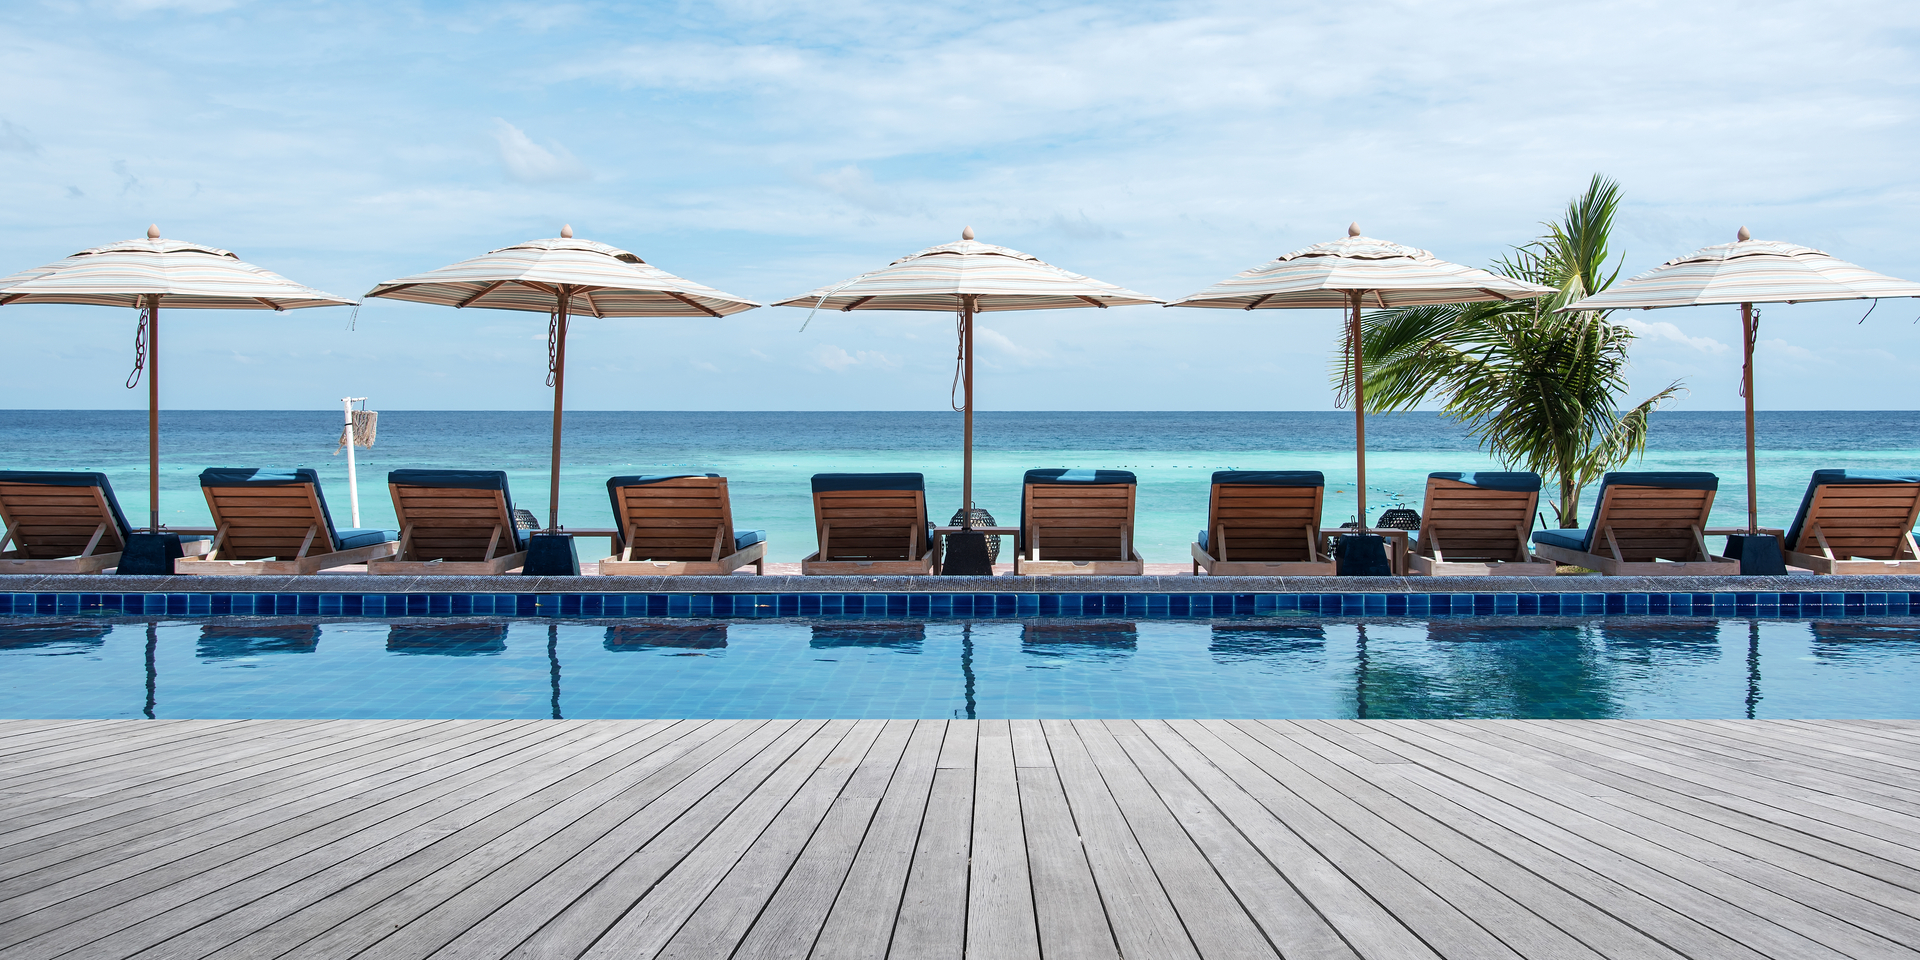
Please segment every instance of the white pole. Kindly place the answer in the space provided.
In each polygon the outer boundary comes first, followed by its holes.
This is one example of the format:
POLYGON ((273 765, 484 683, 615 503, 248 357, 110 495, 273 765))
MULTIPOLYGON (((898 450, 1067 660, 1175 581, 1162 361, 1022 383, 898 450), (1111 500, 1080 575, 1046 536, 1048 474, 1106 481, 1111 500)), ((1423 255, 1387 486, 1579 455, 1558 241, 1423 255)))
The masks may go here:
POLYGON ((354 448, 355 444, 353 410, 351 404, 368 398, 342 398, 345 409, 345 435, 349 474, 349 484, 352 520, 353 527, 359 528, 361 524, 360 513, 360 504, 357 485, 357 473, 354 448))

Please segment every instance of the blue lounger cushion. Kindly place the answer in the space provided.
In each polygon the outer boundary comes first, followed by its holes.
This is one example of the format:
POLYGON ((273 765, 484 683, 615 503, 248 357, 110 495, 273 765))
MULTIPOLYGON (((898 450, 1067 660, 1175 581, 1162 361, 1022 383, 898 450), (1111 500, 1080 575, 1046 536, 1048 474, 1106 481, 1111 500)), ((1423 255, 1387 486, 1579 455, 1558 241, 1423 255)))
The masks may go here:
POLYGON ((1428 475, 1430 479, 1450 480, 1486 489, 1522 492, 1538 492, 1541 488, 1541 477, 1535 472, 1435 472, 1428 475))
MULTIPOLYGON (((504 471, 493 471, 409 468, 391 471, 387 477, 390 485, 453 489, 480 490, 497 490, 503 494, 510 516, 513 506, 507 475, 504 471)), ((516 551, 526 549, 526 532, 519 529, 517 524, 510 527, 512 539, 516 551)))
POLYGON ((1595 531, 1594 525, 1606 501, 1608 486, 1630 486, 1672 489, 1716 491, 1718 482, 1717 475, 1705 472, 1611 472, 1604 475, 1601 485, 1592 502, 1589 524, 1584 531, 1558 530, 1535 531, 1532 535, 1532 542, 1590 553, 1595 531))
POLYGON ((875 491, 925 491, 924 476, 919 473, 825 473, 812 475, 811 482, 812 492, 875 491))
POLYGON ((11 471, 0 471, 0 482, 80 487, 96 487, 100 489, 123 541, 131 532, 131 528, 127 522, 105 474, 97 472, 11 471))
POLYGON ((1025 484, 1137 484, 1137 479, 1132 472, 1120 470, 1046 468, 1025 471, 1024 480, 1025 484))
POLYGON ((1839 469, 1821 469, 1813 473, 1795 517, 1788 531, 1784 547, 1789 550, 1793 549, 1800 537, 1814 498, 1820 487, 1828 485, 1920 483, 1920 475, 1885 475, 1839 469))
POLYGON ((199 477, 201 487, 280 486, 311 485, 334 552, 398 540, 398 531, 373 528, 357 528, 337 529, 333 524, 316 471, 311 468, 207 468, 199 477))
POLYGON ((1324 474, 1320 471, 1217 471, 1212 474, 1212 483, 1216 485, 1244 485, 1290 487, 1324 487, 1324 474))
POLYGON ((754 544, 765 542, 767 538, 766 530, 734 530, 734 547, 736 551, 743 550, 754 544))

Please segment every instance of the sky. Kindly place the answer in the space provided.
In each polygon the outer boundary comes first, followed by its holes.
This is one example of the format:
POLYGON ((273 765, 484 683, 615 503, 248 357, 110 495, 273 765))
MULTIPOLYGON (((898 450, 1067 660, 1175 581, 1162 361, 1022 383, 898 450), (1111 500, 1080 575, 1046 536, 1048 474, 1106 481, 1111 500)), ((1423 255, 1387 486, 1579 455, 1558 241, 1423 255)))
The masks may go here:
MULTIPOLYGON (((958 238, 961 227, 1071 270, 1171 300, 1291 250, 1343 236, 1347 227, 1481 267, 1539 232, 1598 171, 1623 185, 1614 247, 1626 277, 1750 227, 1756 237, 1801 242, 1892 276, 1920 278, 1918 5, 1887 2, 1364 2, 1337 4, 975 2, 459 3, 198 0, 11 0, 0 32, 0 275, 161 227, 164 236, 222 247, 302 283, 343 295, 571 226, 679 275, 768 304, 958 238)), ((544 316, 370 300, 357 310, 167 313, 161 399, 168 408, 320 408, 352 393, 388 410, 546 408, 544 316)), ((569 348, 570 409, 945 409, 954 368, 953 317, 927 313, 822 313, 768 306, 722 320, 576 320, 569 348)), ((1341 319, 1333 311, 1213 311, 1142 307, 989 314, 979 328, 978 406, 998 410, 1332 410, 1328 372, 1341 319)), ((1920 391, 1920 300, 1764 307, 1756 366, 1761 409, 1912 409, 1920 391)), ((17 304, 0 309, 7 362, 0 408, 141 408, 146 391, 124 389, 136 329, 133 310, 17 304)), ((1683 379, 1678 411, 1738 408, 1737 307, 1636 312, 1630 401, 1683 379)))

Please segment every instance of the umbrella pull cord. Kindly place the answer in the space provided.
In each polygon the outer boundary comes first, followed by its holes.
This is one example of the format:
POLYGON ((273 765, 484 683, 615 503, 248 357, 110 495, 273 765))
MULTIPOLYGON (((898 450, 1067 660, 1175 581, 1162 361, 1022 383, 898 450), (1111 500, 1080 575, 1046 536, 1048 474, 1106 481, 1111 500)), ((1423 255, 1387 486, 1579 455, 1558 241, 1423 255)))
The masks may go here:
MULTIPOLYGON (((1745 331, 1747 343, 1756 344, 1761 311, 1757 305, 1752 308, 1749 329, 1745 331)), ((1738 395, 1743 398, 1747 398, 1747 384, 1751 377, 1750 367, 1752 362, 1751 351, 1743 360, 1743 375, 1739 388, 1738 395)), ((1873 302, 1877 307, 1877 299, 1873 302)), ((1870 307, 1869 314, 1873 311, 1870 307)))
POLYGON ((960 387, 965 361, 965 316, 964 309, 955 311, 957 340, 955 373, 950 393, 950 405, 955 412, 962 412, 963 408, 959 400, 960 387))
POLYGON ((548 372, 545 385, 550 388, 555 385, 558 363, 558 345, 560 314, 557 304, 550 316, 548 351, 548 372))
POLYGON ((134 389, 140 380, 145 365, 147 332, 150 319, 149 307, 142 305, 139 310, 139 322, 136 333, 134 366, 125 384, 127 389, 134 389))

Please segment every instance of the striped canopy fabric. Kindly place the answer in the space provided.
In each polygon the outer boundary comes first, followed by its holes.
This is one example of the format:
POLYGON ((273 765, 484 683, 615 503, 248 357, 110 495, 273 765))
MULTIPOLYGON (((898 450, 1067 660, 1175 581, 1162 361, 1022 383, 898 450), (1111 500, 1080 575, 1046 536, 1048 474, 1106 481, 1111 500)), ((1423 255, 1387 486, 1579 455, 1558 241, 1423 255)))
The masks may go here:
POLYGON ((1362 306, 1380 308, 1532 298, 1555 293, 1553 289, 1446 262, 1426 251, 1359 235, 1355 226, 1347 238, 1294 251, 1171 303, 1173 307, 1260 309, 1346 308, 1352 305, 1351 293, 1362 291, 1362 306))
POLYGON ((366 295, 449 306, 515 310, 552 314, 562 289, 570 293, 569 315, 599 317, 720 317, 754 308, 760 304, 666 273, 627 251, 606 244, 570 237, 570 229, 559 238, 534 240, 491 251, 485 255, 430 271, 380 284, 366 295))
POLYGON ((165 306, 197 309, 284 310, 296 308, 353 305, 356 301, 303 286, 270 271, 245 262, 230 251, 157 237, 157 229, 147 238, 124 241, 86 250, 54 263, 0 279, 0 305, 16 303, 48 303, 140 307, 142 298, 158 295, 165 306))
POLYGON ((965 240, 933 247, 897 260, 886 267, 776 303, 776 305, 839 310, 890 310, 956 312, 962 305, 962 297, 974 296, 975 312, 1119 306, 1164 303, 1160 299, 1064 270, 1023 252, 972 240, 969 232, 965 240))
POLYGON ((1780 241, 1742 239, 1732 243, 1710 246, 1667 262, 1610 289, 1567 306, 1563 310, 1646 309, 1700 305, 1869 299, 1887 297, 1920 297, 1920 284, 1878 274, 1814 249, 1780 241))

